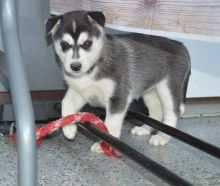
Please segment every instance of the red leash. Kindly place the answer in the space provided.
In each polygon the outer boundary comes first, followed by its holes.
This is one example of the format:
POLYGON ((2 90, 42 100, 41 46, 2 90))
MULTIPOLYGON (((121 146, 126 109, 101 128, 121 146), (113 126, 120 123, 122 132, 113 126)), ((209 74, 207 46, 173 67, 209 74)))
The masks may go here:
MULTIPOLYGON (((80 113, 73 114, 48 123, 42 127, 40 128, 36 128, 36 136, 37 144, 40 145, 42 141, 42 138, 49 134, 50 134, 55 131, 62 127, 71 123, 74 122, 74 123, 79 122, 90 124, 92 124, 104 131, 108 133, 108 129, 107 128, 101 119, 94 114, 85 112, 82 113, 78 112, 80 113)), ((105 142, 101 142, 100 144, 102 149, 104 152, 104 154, 108 156, 121 157, 121 155, 111 147, 107 144, 105 142)), ((11 136, 14 140, 16 139, 16 135, 15 134, 11 136)))

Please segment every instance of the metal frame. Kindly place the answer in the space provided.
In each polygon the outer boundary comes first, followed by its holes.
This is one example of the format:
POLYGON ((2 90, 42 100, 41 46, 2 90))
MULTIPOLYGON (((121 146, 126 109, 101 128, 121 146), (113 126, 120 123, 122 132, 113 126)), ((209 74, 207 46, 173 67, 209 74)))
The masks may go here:
POLYGON ((193 136, 181 131, 177 129, 164 124, 163 123, 151 118, 146 115, 142 113, 129 111, 127 116, 133 119, 132 123, 135 123, 135 120, 143 125, 149 125, 149 126, 154 128, 155 129, 163 132, 183 142, 196 148, 213 156, 217 158, 220 158, 220 148, 208 143, 193 136))
POLYGON ((32 105, 28 85, 25 69, 22 56, 21 47, 18 35, 17 22, 17 16, 16 2, 18 1, 12 0, 0 0, 0 24, 1 24, 3 44, 5 52, 6 65, 9 76, 10 89, 11 93, 15 116, 16 120, 17 132, 17 144, 18 174, 18 186, 32 186, 36 185, 36 149, 35 138, 34 117, 32 105))
POLYGON ((175 186, 192 186, 192 184, 175 174, 169 170, 158 163, 147 157, 134 149, 117 138, 114 137, 110 135, 95 127, 92 123, 88 124, 84 123, 77 123, 78 126, 82 129, 94 135, 100 139, 107 143, 116 149, 124 155, 132 160, 141 166, 169 184, 175 186))
MULTIPOLYGON (((174 186, 179 185, 188 186, 192 184, 175 174, 170 171, 161 165, 142 154, 132 148, 128 145, 124 143, 120 140, 100 130, 90 123, 90 125, 85 124, 81 123, 76 124, 82 129, 88 131, 113 147, 129 158, 131 159, 155 175, 169 184, 174 186)), ((181 141, 213 156, 220 159, 220 148, 197 138, 179 130, 175 128, 166 125, 158 121, 153 119, 142 113, 132 111, 128 111, 127 116, 128 119, 132 119, 132 124, 143 125, 148 125, 173 137, 181 141)), ((98 111, 97 114, 103 114, 103 111, 98 111)))

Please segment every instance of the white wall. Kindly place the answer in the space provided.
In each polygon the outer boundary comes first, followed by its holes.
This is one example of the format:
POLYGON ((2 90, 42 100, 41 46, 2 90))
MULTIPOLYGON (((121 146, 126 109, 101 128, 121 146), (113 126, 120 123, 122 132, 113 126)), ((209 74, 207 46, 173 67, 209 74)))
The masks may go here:
POLYGON ((187 96, 190 97, 207 97, 220 96, 220 43, 206 42, 200 41, 186 40, 180 39, 185 45, 188 49, 190 53, 192 65, 192 72, 189 83, 187 96))

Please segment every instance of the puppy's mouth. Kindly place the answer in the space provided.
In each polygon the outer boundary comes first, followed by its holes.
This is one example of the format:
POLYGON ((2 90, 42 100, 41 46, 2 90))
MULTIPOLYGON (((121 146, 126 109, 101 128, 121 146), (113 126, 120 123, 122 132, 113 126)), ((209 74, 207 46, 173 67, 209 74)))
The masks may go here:
POLYGON ((96 66, 96 64, 93 64, 86 72, 78 71, 70 71, 72 72, 67 71, 64 67, 64 73, 69 76, 75 78, 79 78, 83 76, 83 75, 90 74, 93 72, 96 66))
POLYGON ((68 71, 64 68, 63 70, 65 75, 70 76, 68 77, 79 78, 81 77, 86 73, 78 71, 77 72, 73 71, 68 71))

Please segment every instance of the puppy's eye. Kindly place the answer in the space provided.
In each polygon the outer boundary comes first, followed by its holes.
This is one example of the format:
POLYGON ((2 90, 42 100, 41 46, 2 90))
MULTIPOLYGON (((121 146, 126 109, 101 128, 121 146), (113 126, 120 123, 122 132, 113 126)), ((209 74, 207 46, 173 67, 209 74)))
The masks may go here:
POLYGON ((83 43, 84 44, 80 46, 84 49, 89 49, 92 45, 92 41, 91 40, 87 40, 83 43))
POLYGON ((71 45, 65 41, 62 41, 60 44, 63 51, 66 51, 71 48, 71 45))

